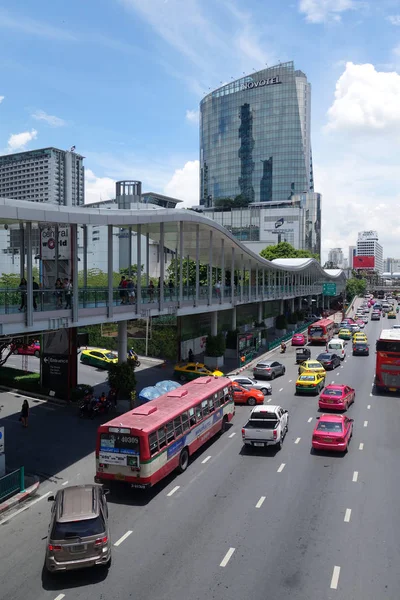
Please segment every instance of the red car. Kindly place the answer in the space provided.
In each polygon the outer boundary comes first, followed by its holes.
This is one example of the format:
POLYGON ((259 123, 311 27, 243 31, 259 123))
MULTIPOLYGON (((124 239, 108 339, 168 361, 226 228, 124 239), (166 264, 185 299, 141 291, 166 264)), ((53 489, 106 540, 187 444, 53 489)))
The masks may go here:
POLYGON ((320 417, 317 417, 318 422, 313 432, 312 439, 312 446, 313 450, 335 451, 342 452, 347 452, 349 442, 353 432, 353 420, 344 415, 325 414, 320 417))
POLYGON ((40 357, 40 344, 37 340, 27 345, 21 345, 17 347, 15 344, 12 344, 11 347, 13 354, 26 355, 32 355, 38 357, 40 357))
POLYGON ((296 334, 292 337, 291 344, 293 346, 303 346, 307 344, 307 337, 303 334, 296 334))
POLYGON ((322 391, 319 398, 319 408, 324 410, 328 409, 337 410, 347 410, 350 405, 355 402, 355 390, 347 385, 335 384, 329 384, 322 391))

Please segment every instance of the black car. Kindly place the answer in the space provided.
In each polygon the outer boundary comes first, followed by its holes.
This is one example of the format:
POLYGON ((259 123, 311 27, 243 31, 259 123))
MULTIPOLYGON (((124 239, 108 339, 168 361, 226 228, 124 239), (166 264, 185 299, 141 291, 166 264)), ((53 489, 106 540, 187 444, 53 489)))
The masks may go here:
POLYGON ((327 370, 332 370, 336 367, 341 365, 341 361, 338 355, 333 353, 322 353, 318 355, 316 360, 321 363, 323 367, 327 370))
POLYGON ((357 342, 353 344, 353 356, 369 356, 369 347, 368 343, 364 342, 357 342))

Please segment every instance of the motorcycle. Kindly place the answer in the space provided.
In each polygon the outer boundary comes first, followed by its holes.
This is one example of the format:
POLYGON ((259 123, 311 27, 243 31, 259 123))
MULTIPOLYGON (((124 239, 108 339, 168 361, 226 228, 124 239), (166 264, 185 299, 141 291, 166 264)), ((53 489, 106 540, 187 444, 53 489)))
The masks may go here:
POLYGON ((97 401, 96 400, 93 404, 92 411, 93 409, 93 416, 107 414, 109 413, 112 407, 111 401, 107 400, 103 402, 97 401))
POLYGON ((139 367, 141 364, 139 360, 138 359, 137 355, 133 355, 135 356, 128 356, 128 364, 129 364, 134 368, 139 367))
POLYGON ((83 401, 79 406, 79 414, 80 418, 88 417, 89 418, 93 419, 94 417, 94 412, 93 407, 96 402, 96 400, 92 397, 86 397, 83 401))
POLYGON ((286 345, 284 344, 281 345, 280 353, 283 354, 286 352, 286 345))

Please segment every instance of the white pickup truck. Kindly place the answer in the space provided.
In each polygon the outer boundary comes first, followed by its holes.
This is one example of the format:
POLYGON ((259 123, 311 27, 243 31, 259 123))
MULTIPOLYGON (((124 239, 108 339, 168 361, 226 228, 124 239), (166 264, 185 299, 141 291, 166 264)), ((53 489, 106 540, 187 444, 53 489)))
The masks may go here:
POLYGON ((244 445, 254 447, 263 447, 272 445, 276 445, 281 448, 285 436, 288 431, 289 418, 288 411, 279 406, 265 405, 261 405, 256 407, 252 410, 248 421, 242 429, 242 438, 244 445))

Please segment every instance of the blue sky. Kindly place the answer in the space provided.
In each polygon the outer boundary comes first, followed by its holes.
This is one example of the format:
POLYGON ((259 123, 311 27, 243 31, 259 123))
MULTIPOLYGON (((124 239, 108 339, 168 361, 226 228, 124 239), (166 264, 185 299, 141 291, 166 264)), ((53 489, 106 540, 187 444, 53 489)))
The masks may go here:
POLYGON ((323 236, 324 256, 330 246, 348 247, 361 229, 378 229, 386 256, 400 256, 399 177, 400 82, 400 0, 92 0, 63 2, 26 0, 23 4, 0 1, 0 152, 7 152, 49 146, 68 148, 73 145, 86 159, 88 201, 112 196, 114 180, 124 178, 141 179, 145 190, 158 190, 184 199, 187 206, 198 203, 198 104, 205 93, 225 82, 279 61, 294 60, 296 67, 304 71, 312 84, 312 136, 316 191, 323 192, 323 236))

